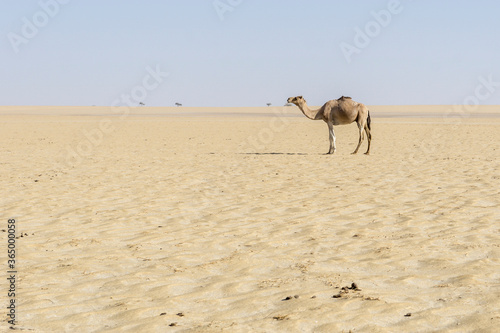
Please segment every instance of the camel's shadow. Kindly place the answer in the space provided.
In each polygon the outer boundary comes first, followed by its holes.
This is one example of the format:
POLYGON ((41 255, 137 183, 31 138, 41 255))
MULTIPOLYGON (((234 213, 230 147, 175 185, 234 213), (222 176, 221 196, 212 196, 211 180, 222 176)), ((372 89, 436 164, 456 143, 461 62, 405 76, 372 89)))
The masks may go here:
MULTIPOLYGON (((297 152, 299 153, 289 152, 257 152, 249 153, 251 152, 246 153, 240 152, 242 153, 236 153, 234 154, 241 155, 258 155, 256 156, 263 155, 261 156, 270 155, 276 155, 303 156, 316 156, 329 155, 331 154, 323 153, 303 153, 297 152)), ((217 155, 221 153, 210 152, 209 155, 217 155)))
POLYGON ((257 152, 253 153, 240 153, 238 154, 247 155, 312 155, 314 154, 304 153, 293 153, 287 152, 289 153, 283 152, 266 152, 258 153, 260 152, 257 152))

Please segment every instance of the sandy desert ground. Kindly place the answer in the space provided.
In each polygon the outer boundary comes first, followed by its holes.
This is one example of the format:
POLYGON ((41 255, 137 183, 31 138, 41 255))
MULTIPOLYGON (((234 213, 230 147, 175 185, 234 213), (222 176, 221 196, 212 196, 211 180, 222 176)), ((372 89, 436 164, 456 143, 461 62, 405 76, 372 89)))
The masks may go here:
MULTIPOLYGON (((421 107, 390 110, 372 108, 372 155, 350 155, 358 139, 355 124, 337 127, 337 153, 333 156, 323 154, 329 149, 326 124, 308 120, 295 108, 261 108, 237 117, 238 110, 216 114, 219 110, 180 110, 176 114, 161 115, 161 110, 143 109, 127 114, 83 110, 64 108, 3 108, 0 113, 2 261, 7 262, 7 219, 17 219, 17 329, 36 332, 472 332, 496 332, 500 324, 500 107, 486 109, 476 116, 464 113, 451 116, 421 107)), ((7 284, 1 283, 2 314, 6 314, 7 284)))

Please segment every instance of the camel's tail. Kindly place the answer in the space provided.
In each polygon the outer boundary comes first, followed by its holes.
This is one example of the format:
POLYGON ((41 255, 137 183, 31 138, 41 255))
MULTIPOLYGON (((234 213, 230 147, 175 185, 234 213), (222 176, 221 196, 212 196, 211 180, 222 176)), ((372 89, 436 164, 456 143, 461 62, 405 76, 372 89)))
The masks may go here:
POLYGON ((370 113, 368 110, 367 123, 368 128, 371 132, 371 120, 370 113))

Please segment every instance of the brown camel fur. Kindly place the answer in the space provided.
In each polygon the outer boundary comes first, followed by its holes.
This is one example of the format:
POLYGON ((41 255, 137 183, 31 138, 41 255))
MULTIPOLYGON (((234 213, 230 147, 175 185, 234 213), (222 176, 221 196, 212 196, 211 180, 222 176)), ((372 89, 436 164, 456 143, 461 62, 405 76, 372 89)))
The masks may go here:
POLYGON ((371 120, 369 110, 364 104, 355 102, 349 97, 342 97, 336 100, 331 100, 327 102, 318 110, 311 110, 307 105, 305 99, 301 96, 288 98, 288 103, 292 103, 299 107, 299 108, 306 117, 313 120, 322 120, 327 123, 329 130, 330 149, 327 154, 333 154, 336 149, 336 139, 333 127, 335 125, 339 125, 350 124, 356 121, 359 131, 359 141, 357 146, 352 154, 356 154, 364 138, 363 130, 366 132, 368 144, 368 148, 365 154, 369 154, 371 141, 371 120))

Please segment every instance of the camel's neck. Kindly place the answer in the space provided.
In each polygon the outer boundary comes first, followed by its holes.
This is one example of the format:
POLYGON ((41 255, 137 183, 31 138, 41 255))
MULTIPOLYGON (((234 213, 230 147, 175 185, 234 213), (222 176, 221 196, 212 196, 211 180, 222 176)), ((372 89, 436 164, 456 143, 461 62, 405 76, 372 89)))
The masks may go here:
POLYGON ((322 116, 320 114, 322 110, 322 108, 320 108, 316 110, 311 110, 306 103, 302 103, 302 104, 298 106, 299 108, 306 117, 313 120, 317 120, 322 119, 322 116))

